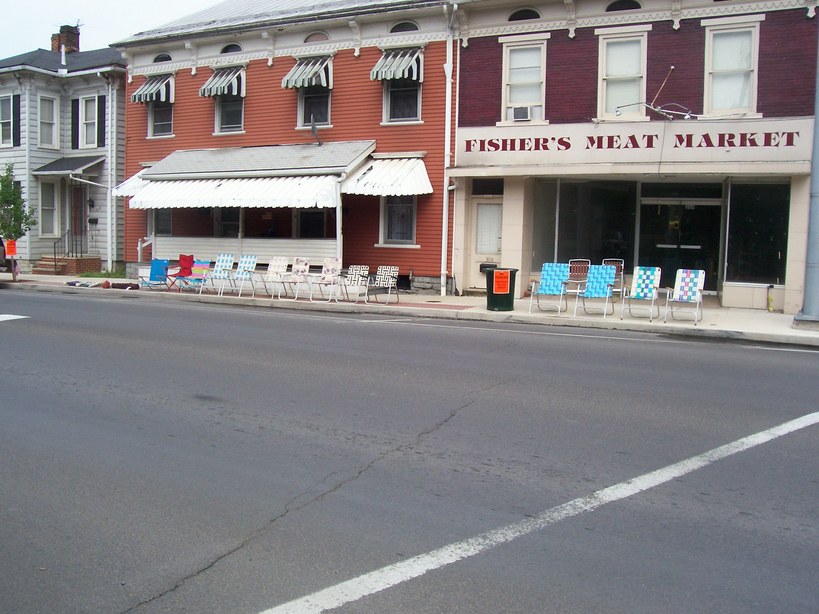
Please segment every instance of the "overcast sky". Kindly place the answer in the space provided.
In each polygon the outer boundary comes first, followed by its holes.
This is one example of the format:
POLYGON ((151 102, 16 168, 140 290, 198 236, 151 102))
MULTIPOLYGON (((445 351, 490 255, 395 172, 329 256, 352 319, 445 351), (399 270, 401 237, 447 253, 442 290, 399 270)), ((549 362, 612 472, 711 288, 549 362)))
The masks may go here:
POLYGON ((61 25, 80 25, 80 51, 86 51, 103 48, 138 32, 152 29, 219 3, 219 0, 139 0, 135 2, 119 2, 108 0, 81 0, 77 2, 62 0, 5 0, 0 28, 0 58, 7 58, 40 48, 50 50, 51 34, 58 32, 61 25))

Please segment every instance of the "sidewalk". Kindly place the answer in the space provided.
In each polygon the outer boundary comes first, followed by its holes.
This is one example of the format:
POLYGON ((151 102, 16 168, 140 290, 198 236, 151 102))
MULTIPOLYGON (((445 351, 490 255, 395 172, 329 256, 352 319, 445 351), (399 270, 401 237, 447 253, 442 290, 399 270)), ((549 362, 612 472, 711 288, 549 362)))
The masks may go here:
MULTIPOLYGON (((264 296, 237 298, 235 294, 220 297, 207 293, 201 296, 195 293, 145 289, 125 290, 98 287, 74 287, 66 284, 79 278, 26 274, 19 275, 16 283, 11 283, 11 274, 3 272, 0 276, 0 289, 60 292, 69 294, 90 293, 139 299, 174 300, 253 307, 296 309, 343 313, 372 313, 406 317, 416 317, 577 327, 659 333, 668 335, 740 340, 806 346, 819 348, 819 326, 794 326, 794 316, 758 310, 721 307, 715 298, 706 296, 703 319, 696 326, 689 320, 662 321, 662 317, 650 323, 646 317, 630 317, 627 313, 621 321, 619 300, 613 316, 579 314, 576 318, 571 315, 573 304, 570 300, 570 310, 557 316, 554 311, 529 313, 529 299, 516 299, 513 311, 488 311, 485 296, 447 296, 420 294, 400 294, 400 302, 391 304, 334 302, 276 299, 264 296)), ((84 278, 78 281, 93 283, 105 281, 101 279, 84 278)))

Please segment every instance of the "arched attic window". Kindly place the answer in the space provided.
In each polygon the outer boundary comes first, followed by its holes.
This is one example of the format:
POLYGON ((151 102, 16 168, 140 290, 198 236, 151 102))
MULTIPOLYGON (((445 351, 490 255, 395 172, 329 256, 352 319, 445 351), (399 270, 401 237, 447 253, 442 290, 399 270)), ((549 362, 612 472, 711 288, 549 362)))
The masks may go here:
POLYGON ((325 41, 329 40, 329 36, 326 32, 318 31, 310 34, 305 37, 304 42, 307 43, 313 43, 318 42, 325 41))
POLYGON ((153 60, 154 63, 159 63, 168 62, 172 61, 172 57, 169 54, 165 53, 159 53, 153 60))
POLYGON ((242 47, 238 44, 232 43, 223 47, 220 53, 223 54, 242 52, 242 47))
POLYGON ((616 0, 607 6, 606 12, 629 10, 642 9, 640 3, 635 0, 616 0))
POLYGON ((407 21, 405 22, 400 22, 396 24, 390 29, 390 33, 397 33, 415 31, 420 30, 416 23, 411 22, 407 21))
POLYGON ((512 13, 507 21, 512 21, 535 20, 540 19, 540 14, 536 10, 532 9, 519 9, 512 13))

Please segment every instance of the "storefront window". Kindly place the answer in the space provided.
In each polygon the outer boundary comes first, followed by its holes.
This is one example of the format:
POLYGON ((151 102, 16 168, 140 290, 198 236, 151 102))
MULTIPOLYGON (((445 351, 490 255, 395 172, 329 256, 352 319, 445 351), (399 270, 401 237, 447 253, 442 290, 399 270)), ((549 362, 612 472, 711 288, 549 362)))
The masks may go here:
POLYGON ((783 184, 753 184, 741 185, 733 184, 731 188, 726 281, 733 282, 772 284, 784 284, 789 218, 790 186, 783 184))

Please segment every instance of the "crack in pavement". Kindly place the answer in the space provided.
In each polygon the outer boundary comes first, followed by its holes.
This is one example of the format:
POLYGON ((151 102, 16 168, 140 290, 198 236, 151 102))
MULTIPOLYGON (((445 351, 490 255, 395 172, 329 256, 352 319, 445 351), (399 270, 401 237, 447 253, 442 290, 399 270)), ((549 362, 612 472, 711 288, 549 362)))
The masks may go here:
POLYGON ((333 486, 298 505, 293 504, 306 494, 312 492, 315 486, 326 483, 329 479, 338 474, 337 470, 328 474, 311 487, 300 493, 295 495, 286 503, 282 512, 248 535, 234 547, 224 552, 199 569, 178 580, 173 586, 124 610, 121 614, 130 614, 142 607, 161 599, 183 587, 186 583, 206 573, 224 560, 247 547, 260 536, 266 533, 277 523, 293 512, 299 511, 315 503, 320 501, 359 479, 377 464, 392 455, 404 452, 416 446, 427 436, 442 428, 475 402, 481 394, 494 388, 509 384, 513 379, 502 381, 463 395, 474 395, 476 398, 463 402, 460 406, 453 408, 445 418, 417 434, 413 440, 384 451, 377 455, 351 476, 342 480, 333 486))

